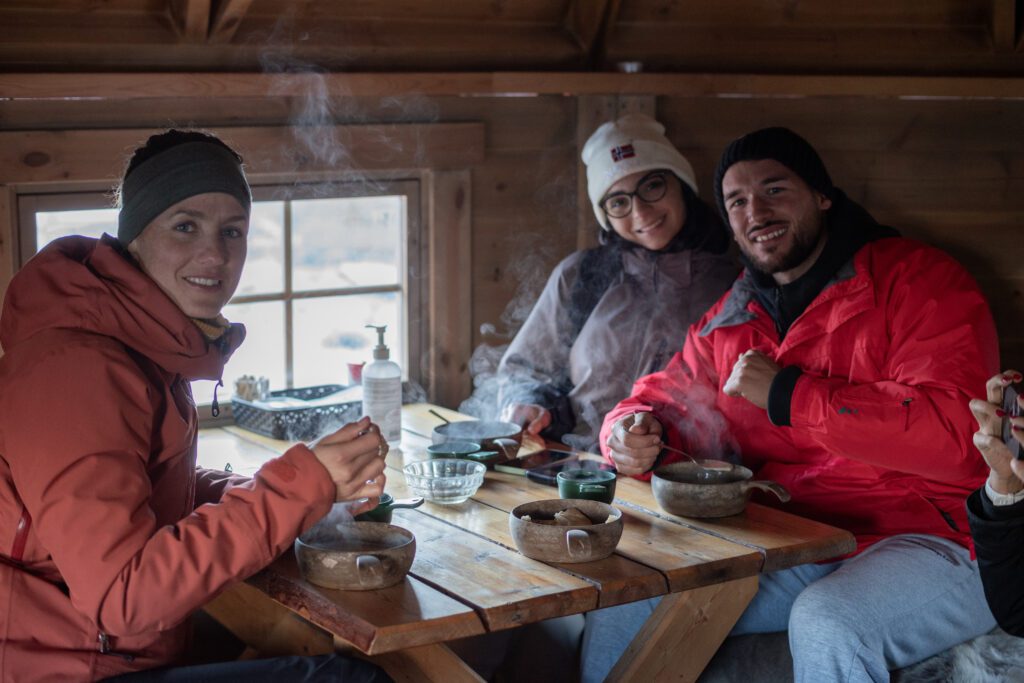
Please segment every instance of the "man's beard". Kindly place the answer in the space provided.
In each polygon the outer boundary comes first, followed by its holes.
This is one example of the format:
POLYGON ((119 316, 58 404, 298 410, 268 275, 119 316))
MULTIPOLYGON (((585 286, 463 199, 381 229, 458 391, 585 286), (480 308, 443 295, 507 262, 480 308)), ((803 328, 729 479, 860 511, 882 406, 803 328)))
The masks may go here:
POLYGON ((803 230, 801 225, 794 225, 790 231, 795 235, 793 243, 789 250, 783 253, 777 251, 764 257, 756 255, 747 250, 746 245, 741 245, 741 249, 746 261, 762 274, 770 276, 779 273, 787 272, 796 268, 805 262, 814 252, 823 236, 823 227, 821 217, 815 216, 817 225, 815 230, 803 230))

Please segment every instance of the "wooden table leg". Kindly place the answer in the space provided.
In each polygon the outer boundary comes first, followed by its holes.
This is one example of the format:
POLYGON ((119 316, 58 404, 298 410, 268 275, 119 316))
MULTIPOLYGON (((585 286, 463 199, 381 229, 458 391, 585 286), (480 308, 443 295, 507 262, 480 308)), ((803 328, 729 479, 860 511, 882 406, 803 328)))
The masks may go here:
POLYGON ((368 657, 368 659, 384 669, 397 683, 421 683, 426 682, 449 683, 484 683, 483 679, 460 658, 445 645, 437 644, 410 648, 404 650, 368 657))
POLYGON ((628 681, 695 681, 758 591, 758 576, 753 576, 732 581, 665 596, 637 634, 608 676, 605 682, 628 681))

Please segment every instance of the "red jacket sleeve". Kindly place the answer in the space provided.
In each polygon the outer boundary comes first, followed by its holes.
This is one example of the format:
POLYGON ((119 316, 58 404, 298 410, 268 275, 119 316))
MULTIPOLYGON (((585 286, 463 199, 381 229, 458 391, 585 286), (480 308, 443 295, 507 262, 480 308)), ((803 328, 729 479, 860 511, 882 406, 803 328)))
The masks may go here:
POLYGON ((985 395, 985 380, 998 372, 998 340, 988 304, 974 281, 958 263, 938 250, 923 247, 898 262, 873 264, 881 285, 875 295, 885 301, 891 346, 886 368, 879 369, 884 381, 853 384, 840 377, 803 374, 796 383, 791 402, 791 428, 805 432, 829 451, 856 460, 956 484, 978 476, 981 461, 971 439, 976 426, 968 406, 970 398, 985 395), (848 419, 845 414, 856 412, 857 420, 848 419))
MULTIPOLYGON (((6 387, 19 394, 17 400, 0 400, 7 423, 20 426, 6 431, 5 453, 19 494, 32 517, 34 533, 67 584, 74 607, 93 620, 102 631, 115 636, 172 628, 230 583, 253 574, 292 544, 294 538, 330 510, 336 491, 323 467, 305 446, 297 446, 263 466, 250 482, 227 489, 218 504, 182 510, 180 522, 159 526, 152 505, 154 493, 146 467, 151 454, 153 420, 141 371, 124 355, 109 348, 76 346, 43 358, 6 387), (61 429, 51 428, 52 416, 60 416, 61 429), (57 390, 43 393, 37 387, 49 387, 57 390)), ((186 493, 162 491, 169 501, 189 502, 186 493)))
POLYGON ((195 506, 210 503, 216 503, 220 501, 225 492, 236 486, 244 484, 250 481, 251 477, 240 475, 218 470, 197 468, 196 473, 196 491, 195 506))
MULTIPOLYGON (((684 450, 701 452, 708 445, 701 442, 701 436, 710 433, 722 433, 721 429, 705 429, 710 422, 724 424, 724 419, 715 406, 718 382, 714 361, 714 351, 707 338, 701 337, 698 333, 720 308, 720 304, 714 307, 689 329, 682 351, 675 354, 664 370, 642 377, 634 384, 630 397, 622 401, 605 417, 600 435, 600 448, 605 459, 611 462, 607 444, 613 426, 620 419, 636 412, 651 412, 662 425, 664 432, 663 440, 670 446, 684 450)), ((682 456, 665 452, 663 464, 680 460, 682 456)), ((647 481, 650 477, 650 473, 636 476, 647 481)))

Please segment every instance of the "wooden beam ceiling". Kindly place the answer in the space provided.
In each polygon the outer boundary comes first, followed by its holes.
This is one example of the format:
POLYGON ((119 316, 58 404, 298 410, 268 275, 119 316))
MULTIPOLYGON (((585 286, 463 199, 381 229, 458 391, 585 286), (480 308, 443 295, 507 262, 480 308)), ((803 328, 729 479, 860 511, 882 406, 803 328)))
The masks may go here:
POLYGON ((996 51, 1000 53, 1007 53, 1017 51, 1020 47, 1020 0, 992 0, 992 20, 991 27, 993 42, 996 51))
POLYGON ((604 43, 617 16, 621 0, 570 0, 567 6, 563 24, 565 29, 577 44, 583 56, 582 63, 591 67, 596 67, 604 63, 604 43))
POLYGON ((848 96, 942 98, 1024 98, 1024 78, 1004 77, 806 76, 738 74, 693 74, 537 72, 417 73, 344 73, 308 74, 192 73, 56 74, 0 73, 0 101, 88 99, 123 100, 173 98, 203 98, 304 97, 317 92, 356 97, 418 96, 641 95, 752 97, 848 96))
POLYGON ((252 0, 219 0, 216 12, 210 25, 209 34, 209 42, 214 43, 230 43, 243 19, 252 4, 252 0))
POLYGON ((179 36, 183 41, 193 43, 201 43, 206 42, 210 18, 210 0, 169 0, 169 11, 173 25, 179 36))
POLYGON ((1024 76, 1024 52, 1021 48, 1023 0, 834 0, 823 2, 744 0, 687 1, 673 0, 449 0, 434 3, 421 0, 79 0, 5 0, 0 3, 0 71, 103 71, 174 72, 261 71, 269 60, 285 59, 287 71, 302 63, 326 71, 350 72, 547 71, 612 71, 622 62, 637 62, 647 72, 692 73, 947 76, 1024 76))
POLYGON ((168 9, 173 27, 182 41, 189 43, 212 43, 225 44, 230 43, 253 0, 168 0, 168 9))

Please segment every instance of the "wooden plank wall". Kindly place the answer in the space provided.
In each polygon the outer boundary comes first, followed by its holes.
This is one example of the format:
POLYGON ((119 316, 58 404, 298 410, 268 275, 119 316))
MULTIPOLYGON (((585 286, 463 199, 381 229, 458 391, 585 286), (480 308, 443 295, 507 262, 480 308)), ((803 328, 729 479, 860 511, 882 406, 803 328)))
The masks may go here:
MULTIPOLYGON (((1024 101, 1012 99, 904 99, 889 97, 734 98, 658 96, 655 109, 671 136, 695 166, 704 195, 710 196, 712 170, 722 148, 735 136, 765 125, 788 125, 809 139, 820 151, 837 184, 861 201, 882 221, 948 250, 974 274, 991 300, 1003 344, 1003 363, 1024 369, 1024 270, 1017 264, 1024 253, 1018 237, 1024 206, 1024 101)), ((578 98, 551 95, 536 97, 401 97, 374 99, 332 97, 329 115, 338 122, 375 122, 482 121, 486 128, 486 161, 470 170, 472 197, 472 243, 470 307, 473 344, 500 344, 529 311, 529 305, 556 262, 576 248, 578 222, 588 220, 589 206, 578 207, 576 157, 578 98)), ((286 123, 309 102, 280 97, 263 98, 130 100, 119 102, 78 102, 14 101, 0 106, 0 130, 174 126, 262 125, 286 123)), ((9 235, 2 234, 0 244, 9 244, 9 235)))

